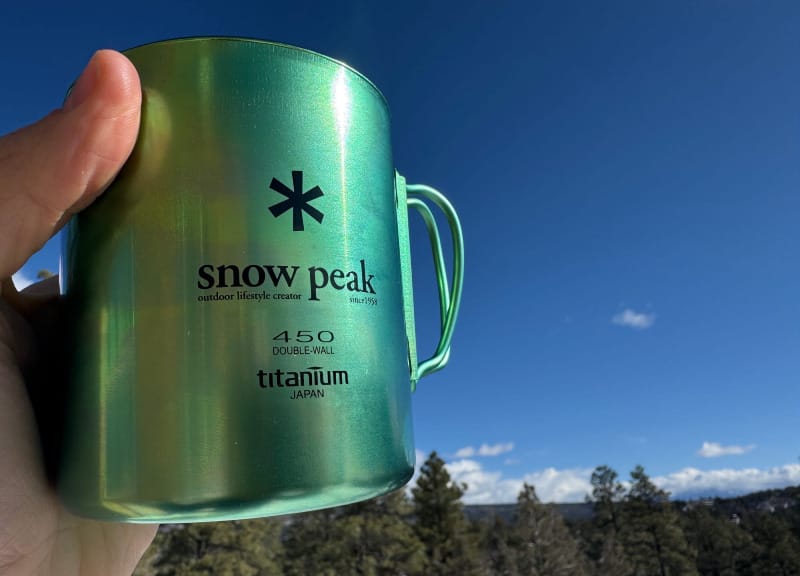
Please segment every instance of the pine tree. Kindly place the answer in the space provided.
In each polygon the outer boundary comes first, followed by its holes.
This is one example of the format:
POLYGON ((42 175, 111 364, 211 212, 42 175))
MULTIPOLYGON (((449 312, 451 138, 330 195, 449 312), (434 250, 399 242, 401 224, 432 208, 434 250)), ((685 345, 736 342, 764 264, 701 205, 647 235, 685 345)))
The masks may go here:
POLYGON ((704 505, 696 505, 684 513, 683 523, 685 532, 697 553, 696 567, 702 576, 746 576, 752 574, 751 568, 756 552, 756 547, 750 535, 740 526, 731 522, 726 518, 715 515, 711 509, 704 505))
POLYGON ((608 466, 603 465, 596 468, 591 475, 592 495, 586 499, 593 504, 594 514, 591 524, 592 529, 588 537, 588 555, 595 567, 595 575, 600 576, 625 576, 631 573, 631 567, 621 540, 621 527, 622 523, 621 514, 622 503, 625 497, 625 488, 618 479, 617 472, 608 466))
POLYGON ((756 556, 753 561, 753 573, 759 576, 787 576, 800 574, 800 543, 791 531, 788 522, 770 512, 762 512, 749 518, 749 530, 757 547, 756 556))
POLYGON ((633 573, 630 561, 619 536, 611 534, 602 540, 599 554, 595 562, 595 568, 593 574, 596 576, 627 576, 633 573))
POLYGON ((681 526, 680 519, 669 501, 669 494, 654 485, 640 465, 631 472, 631 485, 625 500, 623 522, 622 540, 627 554, 633 566, 635 576, 698 576, 694 553, 690 548, 681 526))
POLYGON ((135 575, 170 576, 188 576, 214 574, 220 576, 277 576, 281 574, 283 548, 280 539, 282 524, 281 520, 264 518, 254 520, 162 526, 147 555, 137 568, 135 575))
POLYGON ((348 533, 352 535, 348 548, 356 564, 353 574, 376 575, 387 576, 395 574, 420 575, 425 574, 425 566, 426 560, 424 547, 408 521, 412 510, 404 489, 391 494, 350 508, 343 521, 348 527, 348 533))
POLYGON ((524 484, 517 501, 517 511, 514 524, 514 541, 516 548, 518 573, 533 576, 580 576, 586 574, 583 556, 576 542, 559 513, 550 505, 543 504, 539 499, 533 486, 524 484))
POLYGON ((340 537, 335 520, 336 509, 326 509, 292 516, 284 532, 284 575, 289 576, 303 576, 312 574, 316 576, 337 576, 337 572, 331 565, 343 552, 340 546, 340 537))
POLYGON ((604 465, 598 467, 592 472, 591 481, 593 489, 590 501, 594 503, 595 524, 602 529, 608 528, 615 534, 619 533, 620 527, 619 508, 625 496, 625 488, 619 480, 617 472, 608 466, 604 465))
POLYGON ((516 552, 512 546, 511 528, 500 516, 495 516, 489 521, 481 522, 479 525, 481 532, 479 539, 481 543, 480 548, 483 554, 483 572, 489 576, 521 576, 517 569, 516 552))
POLYGON ((379 498, 336 509, 297 516, 286 532, 286 563, 284 567, 286 574, 299 576, 304 574, 383 576, 398 574, 423 575, 425 564, 424 548, 406 519, 412 510, 403 490, 379 498))
POLYGON ((433 451, 422 467, 416 486, 412 489, 414 515, 415 519, 414 528, 420 540, 424 544, 427 557, 426 575, 435 576, 448 576, 453 575, 466 576, 479 573, 476 545, 469 529, 469 523, 464 515, 461 499, 467 488, 465 484, 454 483, 445 467, 445 462, 433 451))

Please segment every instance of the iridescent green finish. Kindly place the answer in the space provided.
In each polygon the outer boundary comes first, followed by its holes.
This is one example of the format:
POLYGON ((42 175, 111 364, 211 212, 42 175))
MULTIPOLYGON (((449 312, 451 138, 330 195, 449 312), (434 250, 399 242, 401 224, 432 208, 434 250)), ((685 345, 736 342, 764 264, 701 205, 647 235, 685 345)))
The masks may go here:
MULTIPOLYGON (((418 372, 407 337, 414 338, 406 223, 405 182, 395 177, 390 142, 389 114, 383 97, 368 80, 343 64, 311 52, 279 44, 239 39, 202 38, 160 42, 126 51, 140 73, 144 94, 142 129, 133 155, 107 193, 71 222, 64 237, 63 290, 70 305, 74 330, 68 419, 59 480, 59 493, 73 513, 101 519, 140 522, 210 521, 291 513, 358 501, 401 487, 412 475, 414 463, 410 382, 418 372)), ((440 284, 443 316, 456 318, 462 273, 456 269, 452 295, 446 278, 440 284)), ((447 360, 452 320, 432 361, 440 365, 447 360)))

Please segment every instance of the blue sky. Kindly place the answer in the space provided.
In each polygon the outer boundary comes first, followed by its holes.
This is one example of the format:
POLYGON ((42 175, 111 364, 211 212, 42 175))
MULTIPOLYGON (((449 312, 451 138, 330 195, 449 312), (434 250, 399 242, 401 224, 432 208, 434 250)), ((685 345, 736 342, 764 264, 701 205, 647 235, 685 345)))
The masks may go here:
MULTIPOLYGON (((379 85, 392 109, 396 165, 413 182, 425 182, 445 191, 460 212, 467 242, 466 289, 449 368, 422 381, 414 398, 417 449, 423 454, 435 449, 446 458, 452 474, 470 485, 467 502, 513 501, 523 480, 534 483, 544 500, 583 500, 592 467, 607 463, 624 476, 638 463, 662 486, 679 496, 716 491, 742 491, 800 483, 800 265, 800 193, 800 34, 800 3, 779 1, 579 2, 227 2, 140 2, 111 9, 107 3, 4 3, 0 9, 0 74, 3 78, 0 133, 18 128, 58 106, 68 85, 97 48, 122 49, 154 40, 191 35, 238 35, 276 40, 309 48, 348 62, 379 85)), ((421 350, 434 348, 437 320, 429 258, 422 228, 414 224, 415 275, 421 350)), ((23 268, 19 278, 57 267, 58 247, 50 245, 23 268)))

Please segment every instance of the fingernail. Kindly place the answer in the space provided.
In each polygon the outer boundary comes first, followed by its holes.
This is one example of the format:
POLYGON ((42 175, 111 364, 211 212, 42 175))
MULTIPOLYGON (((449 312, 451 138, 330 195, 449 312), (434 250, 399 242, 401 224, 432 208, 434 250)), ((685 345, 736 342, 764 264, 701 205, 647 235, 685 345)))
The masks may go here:
POLYGON ((94 73, 92 64, 94 59, 94 55, 77 80, 72 85, 69 89, 63 107, 66 110, 74 109, 86 100, 92 91, 94 83, 94 73))

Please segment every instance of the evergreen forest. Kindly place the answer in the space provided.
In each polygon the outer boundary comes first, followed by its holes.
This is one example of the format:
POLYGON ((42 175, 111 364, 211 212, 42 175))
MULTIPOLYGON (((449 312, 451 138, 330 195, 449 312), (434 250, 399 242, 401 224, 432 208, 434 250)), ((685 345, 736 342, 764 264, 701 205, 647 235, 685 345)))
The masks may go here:
POLYGON ((523 484, 515 505, 501 514, 488 507, 476 516, 461 501, 469 487, 452 480, 443 461, 434 451, 427 459, 411 492, 403 490, 359 504, 290 516, 241 521, 161 526, 157 537, 138 566, 135 576, 267 576, 414 575, 437 576, 781 576, 800 575, 800 487, 769 491, 737 498, 676 501, 652 482, 642 467, 636 467, 624 482, 610 466, 597 466, 591 477, 592 492, 586 498, 587 515, 568 519, 559 505, 541 503, 534 485, 523 484))

